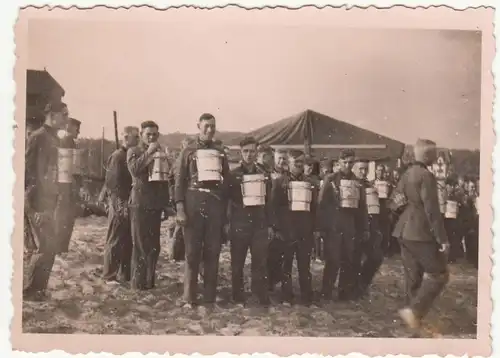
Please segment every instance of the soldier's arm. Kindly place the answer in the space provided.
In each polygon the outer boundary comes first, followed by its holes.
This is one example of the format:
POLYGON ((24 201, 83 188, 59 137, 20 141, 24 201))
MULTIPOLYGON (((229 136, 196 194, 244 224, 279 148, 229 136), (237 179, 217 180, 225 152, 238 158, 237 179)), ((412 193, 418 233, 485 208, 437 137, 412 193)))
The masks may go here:
POLYGON ((119 185, 118 179, 119 171, 119 166, 118 159, 116 153, 112 153, 108 159, 106 172, 105 179, 105 185, 107 189, 108 189, 110 193, 116 193, 119 185))
POLYGON ((31 210, 32 197, 37 185, 37 173, 38 155, 41 151, 40 144, 40 136, 36 135, 31 135, 28 139, 26 146, 25 159, 25 207, 27 210, 31 210))
POLYGON ((280 196, 282 188, 282 178, 277 178, 272 180, 270 196, 268 214, 269 212, 270 225, 274 230, 280 231, 279 222, 277 212, 279 205, 280 196))
POLYGON ((177 206, 182 205, 182 207, 185 200, 185 196, 187 188, 188 180, 188 154, 189 152, 185 149, 183 149, 177 159, 175 166, 175 177, 174 196, 174 200, 177 206))
POLYGON ((133 177, 137 177, 146 169, 153 159, 153 155, 150 155, 147 150, 141 153, 140 152, 137 147, 128 149, 127 154, 127 163, 128 169, 130 173, 133 177))
POLYGON ((448 238, 444 226, 444 224, 440 210, 438 199, 437 183, 431 173, 425 173, 422 178, 420 193, 425 212, 430 225, 431 231, 439 244, 444 244, 448 243, 448 238))
POLYGON ((174 198, 175 178, 175 162, 173 162, 168 176, 168 185, 169 197, 172 203, 173 200, 174 202, 174 198))

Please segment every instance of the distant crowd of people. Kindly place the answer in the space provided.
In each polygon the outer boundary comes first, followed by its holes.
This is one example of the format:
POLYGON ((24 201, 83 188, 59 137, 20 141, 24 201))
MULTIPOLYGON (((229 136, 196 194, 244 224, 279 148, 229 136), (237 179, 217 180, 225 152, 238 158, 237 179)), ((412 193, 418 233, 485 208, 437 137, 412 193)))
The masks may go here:
MULTIPOLYGON (((251 137, 245 137, 240 144, 241 162, 231 170, 224 144, 215 139, 216 121, 213 115, 205 113, 197 121, 198 135, 186 139, 174 164, 165 148, 158 143, 159 124, 147 120, 138 127, 125 127, 122 133, 122 146, 109 157, 101 200, 107 202, 109 224, 105 246, 103 278, 108 284, 130 283, 132 289, 147 290, 155 288, 156 268, 161 246, 160 229, 162 219, 175 216, 173 256, 174 260, 185 260, 184 292, 178 303, 187 309, 199 305, 198 282, 201 274, 203 281, 203 308, 215 309, 221 246, 227 242, 231 247, 232 297, 235 304, 246 305, 248 296, 244 289, 243 270, 248 251, 251 255, 251 291, 262 308, 271 305, 270 294, 279 284, 282 304, 290 305, 296 302, 308 306, 331 300, 354 301, 368 294, 374 277, 386 257, 401 252, 405 275, 406 308, 399 311, 402 318, 410 327, 417 327, 448 280, 448 264, 464 256, 477 268, 478 238, 477 183, 445 175, 444 180, 432 169, 437 160, 436 143, 420 139, 415 146, 415 161, 393 172, 382 163, 377 164, 374 180, 367 180, 369 163, 351 150, 345 148, 335 160, 315 161, 300 150, 273 150, 251 137), (322 259, 324 263, 320 300, 313 294, 311 264, 313 258, 322 259), (300 295, 296 296, 292 284, 292 268, 294 260, 297 264, 300 295)), ((76 122, 69 119, 66 106, 47 106, 45 124, 29 136, 26 149, 25 242, 29 243, 31 255, 24 295, 26 299, 44 297, 55 255, 67 250, 74 222, 73 208, 75 192, 80 185, 78 171, 62 166, 61 156, 74 146, 70 129, 76 122), (58 129, 66 129, 66 135, 61 139, 55 134, 58 129)))

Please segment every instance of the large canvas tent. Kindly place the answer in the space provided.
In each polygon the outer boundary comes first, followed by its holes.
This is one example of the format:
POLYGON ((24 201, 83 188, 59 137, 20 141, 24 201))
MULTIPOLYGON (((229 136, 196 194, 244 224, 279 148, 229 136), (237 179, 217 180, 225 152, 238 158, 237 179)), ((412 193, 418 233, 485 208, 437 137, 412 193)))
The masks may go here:
MULTIPOLYGON (((405 144, 395 140, 311 110, 306 110, 300 113, 254 130, 245 135, 254 136, 261 144, 283 149, 300 148, 317 158, 329 157, 334 159, 343 148, 349 148, 354 150, 358 158, 374 161, 379 160, 385 160, 394 161, 400 158, 404 152, 405 144)), ((231 149, 236 149, 242 137, 237 137, 227 143, 231 149)))

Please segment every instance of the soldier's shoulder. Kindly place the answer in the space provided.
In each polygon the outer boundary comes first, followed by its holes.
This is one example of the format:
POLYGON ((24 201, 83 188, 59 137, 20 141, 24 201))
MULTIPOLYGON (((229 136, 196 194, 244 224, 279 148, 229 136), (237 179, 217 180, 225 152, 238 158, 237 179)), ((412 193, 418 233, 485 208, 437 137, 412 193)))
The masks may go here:
POLYGON ((127 156, 135 155, 139 154, 143 152, 143 149, 139 146, 133 146, 135 147, 128 148, 127 151, 127 156))

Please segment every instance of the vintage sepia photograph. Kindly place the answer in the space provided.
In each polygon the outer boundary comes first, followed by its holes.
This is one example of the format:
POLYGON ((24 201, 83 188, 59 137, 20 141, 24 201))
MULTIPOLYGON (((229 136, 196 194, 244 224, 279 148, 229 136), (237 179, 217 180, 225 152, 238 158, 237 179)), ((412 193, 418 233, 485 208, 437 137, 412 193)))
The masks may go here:
MULTIPOLYGON (((484 31, 473 21, 491 21, 488 9, 459 11, 440 9, 453 20, 476 25, 419 26, 396 15, 397 10, 368 10, 374 19, 372 26, 361 10, 303 8, 299 10, 275 9, 253 11, 232 7, 215 10, 185 8, 156 11, 152 9, 26 9, 23 31, 18 29, 17 95, 21 98, 16 132, 18 169, 16 257, 17 286, 13 286, 20 336, 54 335, 54 350, 69 335, 113 336, 116 343, 130 336, 195 336, 369 338, 428 339, 479 340, 479 327, 489 333, 492 223, 491 203, 492 97, 491 66, 493 33, 484 31)), ((439 9, 419 9, 423 17, 439 9)), ((355 344, 361 352, 365 340, 355 344)), ((482 341, 489 347, 487 332, 482 341)), ((442 349, 453 349, 448 341, 442 349)))

